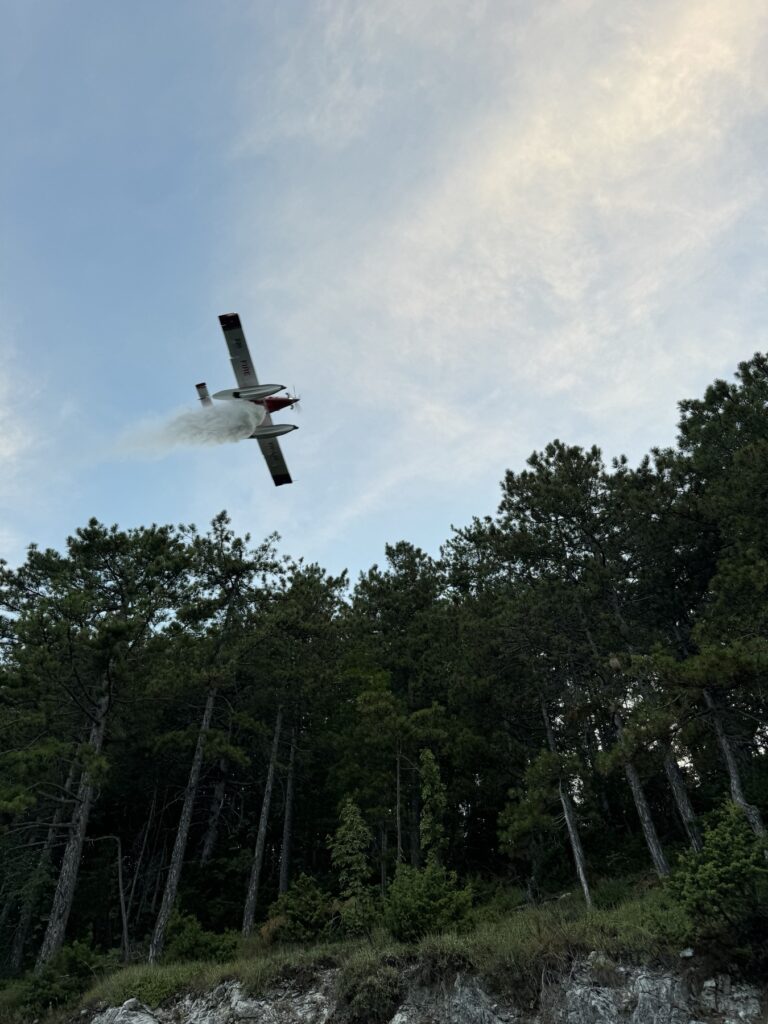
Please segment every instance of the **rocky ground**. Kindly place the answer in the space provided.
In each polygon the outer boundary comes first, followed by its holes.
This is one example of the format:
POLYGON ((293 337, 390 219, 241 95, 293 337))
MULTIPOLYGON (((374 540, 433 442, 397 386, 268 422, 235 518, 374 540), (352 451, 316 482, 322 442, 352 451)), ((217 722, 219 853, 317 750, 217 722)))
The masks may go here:
POLYGON ((336 970, 322 971, 311 985, 276 987, 262 997, 248 997, 237 982, 228 982, 203 995, 185 995, 161 1008, 148 1008, 132 998, 119 1007, 103 1010, 91 1018, 88 1024, 237 1024, 248 1021, 258 1024, 411 1024, 641 1024, 753 1024, 766 1021, 763 993, 756 986, 736 981, 725 975, 706 977, 693 968, 671 972, 616 964, 595 953, 585 961, 575 965, 568 975, 545 981, 536 1007, 516 1005, 513 1000, 495 998, 477 978, 460 973, 441 985, 423 985, 416 978, 404 979, 402 998, 394 1013, 382 1006, 365 1017, 350 1015, 350 1008, 338 1005, 336 994, 336 970))

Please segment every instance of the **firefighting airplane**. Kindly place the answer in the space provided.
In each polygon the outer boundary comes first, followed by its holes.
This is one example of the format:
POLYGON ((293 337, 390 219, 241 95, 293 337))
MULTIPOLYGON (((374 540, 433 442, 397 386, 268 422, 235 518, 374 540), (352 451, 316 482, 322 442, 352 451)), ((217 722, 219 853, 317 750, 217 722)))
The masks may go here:
POLYGON ((296 405, 299 399, 288 394, 276 398, 278 391, 287 390, 284 385, 260 385, 258 380, 238 314, 232 313, 218 316, 225 337, 238 387, 233 389, 219 391, 211 396, 205 382, 195 385, 203 406, 209 406, 213 404, 211 399, 248 401, 259 407, 263 414, 259 424, 249 437, 257 440, 276 486, 293 483, 276 438, 298 428, 293 424, 273 424, 270 413, 296 405))

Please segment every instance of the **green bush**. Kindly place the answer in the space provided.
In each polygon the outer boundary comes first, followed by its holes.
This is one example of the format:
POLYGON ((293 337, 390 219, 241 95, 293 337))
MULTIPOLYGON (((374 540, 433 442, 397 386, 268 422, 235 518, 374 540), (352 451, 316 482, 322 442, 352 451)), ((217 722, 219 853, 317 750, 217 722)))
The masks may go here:
POLYGON ((309 876, 302 874, 278 899, 270 908, 268 921, 262 930, 262 936, 270 941, 307 942, 325 933, 331 921, 332 911, 331 897, 309 876))
POLYGON ((163 961, 168 962, 176 962, 192 960, 227 960, 233 957, 238 945, 238 933, 231 931, 220 933, 209 932, 203 929, 196 917, 174 910, 169 921, 163 961))
POLYGON ((374 955, 364 955, 353 958, 341 968, 338 980, 336 993, 340 1012, 339 1017, 349 1024, 383 1024, 391 1019, 399 1004, 401 995, 401 982, 400 973, 394 965, 383 962, 374 955))
POLYGON ((594 906, 599 909, 607 909, 625 902, 633 897, 633 879, 621 876, 614 878, 603 878, 591 886, 594 906))
POLYGON ((430 862, 423 870, 400 864, 389 890, 385 906, 385 923, 395 938, 404 942, 414 942, 426 934, 454 927, 464 921, 471 907, 471 889, 458 889, 456 875, 434 862, 430 862))
POLYGON ((753 933, 761 931, 768 909, 768 871, 765 858, 766 846, 752 831, 742 811, 734 803, 728 803, 704 831, 704 850, 699 854, 689 851, 681 857, 677 868, 668 881, 666 888, 673 901, 684 913, 690 923, 689 941, 718 942, 725 945, 750 943, 753 933))
POLYGON ((100 953, 93 950, 87 942, 76 941, 64 946, 38 975, 29 975, 11 984, 0 999, 0 1012, 3 1020, 28 1021, 48 1010, 73 1004, 93 983, 94 979, 114 968, 118 959, 118 952, 100 953))
POLYGON ((328 844, 333 864, 339 878, 339 900, 335 903, 342 932, 349 937, 369 935, 374 923, 376 912, 374 892, 368 883, 370 872, 368 852, 372 839, 372 835, 359 809, 352 799, 348 797, 343 801, 340 811, 340 823, 333 837, 329 837, 328 844))

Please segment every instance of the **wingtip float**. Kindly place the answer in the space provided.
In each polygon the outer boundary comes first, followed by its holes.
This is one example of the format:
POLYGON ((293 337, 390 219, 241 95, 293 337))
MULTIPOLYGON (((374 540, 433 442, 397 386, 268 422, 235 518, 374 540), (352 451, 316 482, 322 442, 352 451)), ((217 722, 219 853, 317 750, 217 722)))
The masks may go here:
POLYGON ((237 384, 237 388, 218 391, 211 396, 205 383, 201 382, 195 386, 203 406, 212 406, 213 399, 228 401, 248 401, 263 408, 264 418, 249 437, 257 440, 276 486, 293 483, 278 442, 277 438, 299 428, 292 424, 275 424, 271 418, 271 413, 297 405, 299 399, 289 394, 279 397, 277 393, 286 389, 283 385, 265 385, 259 384, 238 313, 220 314, 219 321, 224 334, 237 384))

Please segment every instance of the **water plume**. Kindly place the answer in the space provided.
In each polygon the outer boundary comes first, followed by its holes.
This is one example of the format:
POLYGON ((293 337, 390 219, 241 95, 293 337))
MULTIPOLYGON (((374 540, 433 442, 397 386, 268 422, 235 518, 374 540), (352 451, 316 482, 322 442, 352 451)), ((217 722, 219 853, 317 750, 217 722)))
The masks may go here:
POLYGON ((120 446, 124 451, 137 455, 151 455, 160 456, 178 447, 225 444, 248 438, 265 417, 265 409, 247 401, 224 401, 193 409, 181 410, 166 421, 158 423, 145 423, 125 436, 120 446))

